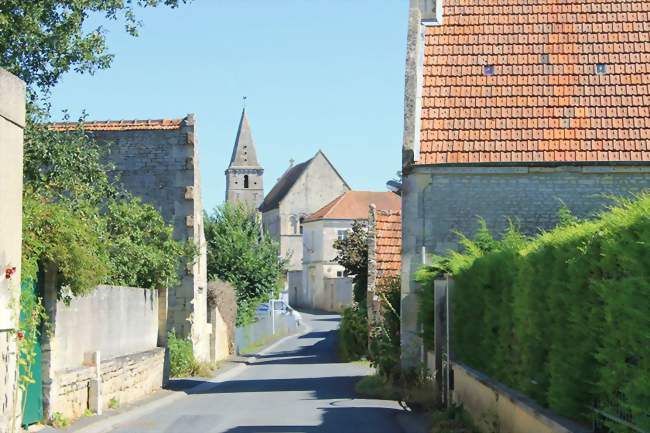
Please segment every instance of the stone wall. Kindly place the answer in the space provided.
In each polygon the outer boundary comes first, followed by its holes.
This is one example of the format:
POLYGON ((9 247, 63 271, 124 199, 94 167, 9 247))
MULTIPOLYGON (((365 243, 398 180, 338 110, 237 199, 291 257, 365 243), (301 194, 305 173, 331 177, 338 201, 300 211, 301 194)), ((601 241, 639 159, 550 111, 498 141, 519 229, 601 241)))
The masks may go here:
POLYGON ((0 173, 0 230, 0 433, 8 432, 18 427, 19 405, 15 404, 16 398, 16 342, 13 332, 17 326, 18 314, 18 305, 16 301, 19 296, 21 272, 22 208, 22 172, 23 150, 23 131, 25 124, 25 84, 16 77, 0 68, 0 152, 2 159, 0 173), (16 267, 16 272, 7 280, 4 274, 6 269, 16 267))
MULTIPOLYGON (((163 383, 164 348, 155 348, 147 351, 114 358, 101 362, 101 387, 102 391, 101 404, 103 410, 109 409, 110 400, 114 399, 121 405, 138 400, 161 388, 163 383)), ((52 400, 51 413, 58 412, 71 419, 79 418, 83 415, 85 410, 89 408, 94 397, 93 381, 97 376, 96 366, 81 366, 77 368, 63 370, 55 373, 56 391, 52 400)))
POLYGON ((116 171, 127 190, 160 210, 165 220, 174 226, 174 237, 179 240, 194 240, 199 250, 199 256, 194 264, 181 271, 181 285, 169 289, 167 327, 175 330, 178 335, 191 337, 197 357, 204 360, 209 359, 210 343, 210 326, 207 322, 207 301, 206 297, 207 277, 206 246, 203 229, 203 212, 199 166, 198 139, 196 135, 194 115, 188 115, 176 129, 117 130, 108 131, 102 130, 90 130, 99 141, 108 144, 110 151, 110 161, 116 165, 116 171))
POLYGON ((458 246, 456 231, 472 236, 478 226, 478 216, 484 218, 489 228, 497 235, 507 227, 509 219, 517 223, 524 233, 531 234, 554 227, 558 221, 558 211, 564 202, 577 217, 589 217, 613 201, 607 195, 628 196, 650 188, 650 167, 646 166, 611 166, 528 167, 446 167, 416 166, 404 180, 403 203, 402 292, 402 356, 406 363, 421 361, 422 353, 417 320, 418 302, 415 290, 414 274, 432 254, 442 254, 458 246))
POLYGON ((44 293, 44 303, 53 326, 51 336, 45 338, 43 346, 43 388, 45 417, 49 419, 57 411, 70 418, 78 418, 87 409, 97 408, 97 401, 101 401, 100 407, 106 408, 109 400, 114 397, 120 404, 136 400, 162 387, 164 374, 164 348, 157 347, 159 328, 159 309, 160 301, 158 291, 139 288, 108 286, 99 286, 89 295, 72 299, 68 305, 57 299, 58 284, 56 267, 51 264, 43 268, 42 282, 44 293), (101 369, 100 381, 97 380, 97 358, 101 369))

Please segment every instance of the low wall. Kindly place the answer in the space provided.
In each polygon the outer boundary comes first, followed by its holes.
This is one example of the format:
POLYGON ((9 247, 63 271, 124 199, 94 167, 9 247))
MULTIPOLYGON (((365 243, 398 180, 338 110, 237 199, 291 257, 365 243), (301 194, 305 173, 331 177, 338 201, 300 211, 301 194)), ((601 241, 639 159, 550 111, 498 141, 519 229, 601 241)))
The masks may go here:
POLYGON ((262 342, 275 336, 280 336, 289 335, 297 332, 298 327, 292 316, 287 314, 282 314, 275 312, 275 335, 273 332, 273 323, 270 315, 260 318, 255 322, 243 327, 237 327, 235 331, 235 353, 238 354, 257 343, 262 342))
MULTIPOLYGON (((115 399, 122 405, 139 399, 162 387, 163 382, 164 348, 156 348, 148 351, 114 358, 101 362, 101 369, 102 409, 108 409, 111 399, 115 399)), ((96 376, 96 366, 86 366, 78 368, 60 371, 55 373, 57 388, 51 406, 52 412, 58 412, 71 419, 81 417, 84 413, 93 397, 91 383, 96 376)))
POLYGON ((110 286, 98 286, 94 292, 86 296, 74 298, 68 306, 61 302, 57 302, 56 322, 55 326, 53 363, 56 371, 81 366, 86 353, 99 351, 103 360, 149 350, 157 347, 158 331, 158 293, 154 290, 138 288, 110 286))
MULTIPOLYGON (((56 267, 48 266, 43 274, 44 302, 53 323, 53 333, 43 346, 43 386, 45 417, 50 419, 57 411, 69 418, 76 418, 82 415, 86 409, 96 410, 107 407, 112 397, 122 404, 137 400, 162 387, 165 367, 165 349, 157 346, 159 335, 159 308, 164 313, 164 305, 160 308, 158 291, 148 289, 112 286, 99 286, 90 294, 72 299, 68 305, 56 299, 58 285, 56 267), (100 372, 98 380, 96 355, 98 351, 100 372)), ((161 300, 165 299, 164 291, 161 300)))
POLYGON ((545 433, 588 433, 589 430, 562 418, 541 407, 531 400, 515 391, 464 365, 455 363, 453 367, 454 371, 454 381, 453 400, 457 403, 462 404, 472 418, 474 422, 483 432, 518 433, 526 432, 545 433))

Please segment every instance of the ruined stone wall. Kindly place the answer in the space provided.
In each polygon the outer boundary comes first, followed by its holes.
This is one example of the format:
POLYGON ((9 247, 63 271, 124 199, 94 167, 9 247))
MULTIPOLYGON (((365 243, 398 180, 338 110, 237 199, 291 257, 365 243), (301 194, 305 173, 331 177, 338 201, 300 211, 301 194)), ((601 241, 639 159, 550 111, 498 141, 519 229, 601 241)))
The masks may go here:
POLYGON ((198 144, 193 115, 188 115, 179 127, 174 129, 119 130, 107 131, 92 131, 94 136, 110 148, 109 160, 116 165, 116 171, 127 190, 159 209, 165 220, 174 226, 174 237, 179 240, 193 239, 199 250, 199 255, 195 263, 180 271, 182 280, 180 285, 169 289, 167 326, 181 336, 191 336, 196 356, 201 359, 208 359, 210 346, 206 304, 207 275, 206 270, 206 250, 203 231, 203 209, 201 201, 198 144))
POLYGON ((22 172, 23 150, 23 131, 25 124, 25 85, 21 80, 0 68, 0 153, 2 157, 0 164, 0 296, 0 433, 8 432, 19 426, 19 405, 15 404, 16 398, 16 341, 13 332, 18 324, 18 299, 20 290, 22 225, 22 172), (5 278, 5 269, 15 267, 16 271, 9 279, 5 278))

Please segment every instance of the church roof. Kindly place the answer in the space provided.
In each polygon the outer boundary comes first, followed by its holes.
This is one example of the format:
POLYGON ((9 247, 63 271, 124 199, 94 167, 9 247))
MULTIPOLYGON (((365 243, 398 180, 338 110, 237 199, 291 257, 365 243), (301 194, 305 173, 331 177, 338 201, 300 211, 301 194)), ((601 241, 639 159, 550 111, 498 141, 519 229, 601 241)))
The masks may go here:
POLYGON ((298 180, 313 158, 309 159, 288 169, 281 177, 264 199, 263 203, 259 207, 259 212, 264 212, 278 207, 280 202, 287 194, 296 181, 298 180))
POLYGON ((261 168, 261 167, 257 160, 255 144, 254 143, 246 111, 243 109, 240 120, 236 138, 229 166, 229 168, 261 168))
POLYGON ((289 192, 293 186, 298 180, 309 166, 312 161, 320 154, 349 189, 349 187, 345 181, 333 165, 320 149, 313 158, 289 168, 280 178, 268 194, 267 194, 259 208, 259 212, 265 212, 277 208, 281 202, 289 192))
POLYGON ((364 220, 368 219, 368 208, 370 204, 374 204, 377 209, 389 211, 399 211, 401 207, 401 200, 399 196, 391 192, 351 191, 347 191, 323 207, 306 218, 305 222, 328 219, 364 220))

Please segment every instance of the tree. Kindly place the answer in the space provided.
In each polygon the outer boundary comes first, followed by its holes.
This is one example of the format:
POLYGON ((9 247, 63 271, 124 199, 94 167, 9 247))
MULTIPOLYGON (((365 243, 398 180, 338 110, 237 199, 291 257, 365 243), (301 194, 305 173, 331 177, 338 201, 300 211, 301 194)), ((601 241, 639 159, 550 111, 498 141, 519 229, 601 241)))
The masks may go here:
POLYGON ((207 245, 207 266, 209 279, 218 279, 229 282, 235 286, 237 298, 237 325, 247 324, 253 320, 256 307, 276 294, 285 269, 285 260, 280 257, 279 245, 267 235, 263 234, 257 212, 244 206, 226 203, 214 209, 212 215, 206 214, 204 220, 207 245))
POLYGON ((0 65, 24 80, 32 91, 39 90, 46 93, 57 83, 63 74, 71 70, 81 73, 93 73, 97 70, 109 68, 114 56, 107 51, 105 30, 101 25, 88 29, 88 19, 98 15, 112 21, 123 20, 126 32, 137 37, 140 22, 136 19, 135 7, 153 7, 164 5, 174 8, 188 0, 1 0, 0 5, 0 65))
POLYGON ((367 294, 368 260, 367 229, 365 224, 358 221, 354 221, 351 231, 345 239, 334 241, 334 247, 338 252, 335 261, 345 268, 346 273, 353 276, 354 292, 354 301, 361 305, 365 306, 367 294))

